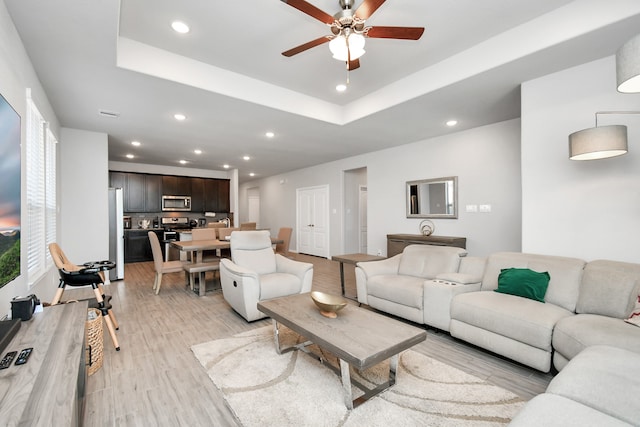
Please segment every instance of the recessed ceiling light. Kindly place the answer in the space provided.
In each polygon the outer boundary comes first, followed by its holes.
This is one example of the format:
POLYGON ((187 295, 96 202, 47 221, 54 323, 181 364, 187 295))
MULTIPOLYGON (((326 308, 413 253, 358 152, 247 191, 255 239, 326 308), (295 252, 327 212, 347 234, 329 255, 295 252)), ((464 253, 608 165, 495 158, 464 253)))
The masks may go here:
POLYGON ((338 84, 335 88, 337 92, 342 92, 346 91, 347 87, 345 84, 338 84))
POLYGON ((195 148, 194 153, 199 155, 202 154, 202 150, 198 149, 196 149, 195 148))
POLYGON ((187 161, 185 160, 179 160, 179 163, 183 164, 187 164, 187 161))
POLYGON ((134 155, 132 154, 127 154, 126 157, 130 159, 133 159, 134 157, 134 155))
POLYGON ((231 165, 225 164, 224 163, 223 168, 228 169, 230 166, 231 165))
POLYGON ((185 114, 177 113, 175 115, 174 113, 174 118, 179 121, 184 121, 186 118, 185 114))
POLYGON ((249 172, 249 176, 253 177, 254 175, 255 177, 255 173, 251 172, 250 174, 249 172))
POLYGON ((190 30, 189 26, 183 22, 179 21, 175 21, 170 24, 174 31, 175 31, 182 34, 188 33, 190 30))
POLYGON ((134 146, 136 146, 136 147, 141 145, 142 144, 138 141, 133 141, 130 143, 134 146))
POLYGON ((243 160, 247 161, 250 160, 250 156, 245 155, 244 157, 243 155, 243 160))
POLYGON ((269 138, 273 138, 275 135, 275 133, 270 131, 267 131, 265 134, 266 137, 269 138))
POLYGON ((451 119, 453 120, 448 120, 446 123, 447 126, 452 127, 458 124, 457 120, 455 120, 451 119))

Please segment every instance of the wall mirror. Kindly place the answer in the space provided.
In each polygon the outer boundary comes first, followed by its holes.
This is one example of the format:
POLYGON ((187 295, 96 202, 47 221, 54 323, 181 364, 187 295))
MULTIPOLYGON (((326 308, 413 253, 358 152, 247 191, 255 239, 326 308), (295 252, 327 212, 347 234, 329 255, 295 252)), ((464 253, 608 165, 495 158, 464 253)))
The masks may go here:
POLYGON ((407 218, 457 218, 457 177, 442 177, 439 178, 410 181, 406 182, 406 206, 407 218))

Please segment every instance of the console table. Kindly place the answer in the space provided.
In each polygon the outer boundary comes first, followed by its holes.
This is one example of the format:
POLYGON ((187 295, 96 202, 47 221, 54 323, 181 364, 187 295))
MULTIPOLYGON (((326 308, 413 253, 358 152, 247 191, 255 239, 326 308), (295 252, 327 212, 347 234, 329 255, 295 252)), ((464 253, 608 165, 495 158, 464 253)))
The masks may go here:
POLYGON ((387 258, 401 253, 407 245, 420 244, 457 247, 466 249, 466 238, 462 237, 440 236, 436 236, 432 235, 428 236, 416 234, 387 234, 387 258))
POLYGON ((18 352, 27 347, 33 347, 33 351, 26 364, 16 366, 15 361, 6 369, 0 370, 0 419, 3 426, 75 426, 83 424, 86 375, 84 342, 88 303, 86 301, 47 307, 40 313, 34 314, 31 320, 23 321, 19 330, 2 354, 14 350, 18 352))

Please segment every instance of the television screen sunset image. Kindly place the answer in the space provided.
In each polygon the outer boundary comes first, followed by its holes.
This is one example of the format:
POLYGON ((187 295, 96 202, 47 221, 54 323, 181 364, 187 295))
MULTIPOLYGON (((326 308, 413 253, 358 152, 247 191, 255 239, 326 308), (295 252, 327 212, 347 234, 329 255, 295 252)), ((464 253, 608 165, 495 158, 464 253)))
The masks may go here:
POLYGON ((21 133, 20 124, 20 117, 4 98, 0 95, 0 173, 3 183, 0 187, 0 287, 2 287, 20 275, 20 224, 21 202, 21 176, 20 137, 21 133))

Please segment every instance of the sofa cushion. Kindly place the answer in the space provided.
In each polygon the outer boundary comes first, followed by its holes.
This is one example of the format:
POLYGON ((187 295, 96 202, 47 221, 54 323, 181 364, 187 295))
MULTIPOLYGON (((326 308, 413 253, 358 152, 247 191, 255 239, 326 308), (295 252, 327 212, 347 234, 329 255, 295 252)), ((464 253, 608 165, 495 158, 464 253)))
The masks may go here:
POLYGON ((624 322, 623 320, 604 316, 587 314, 581 314, 569 317, 560 320, 554 330, 552 343, 555 350, 567 359, 571 359, 587 347, 600 344, 609 345, 640 353, 640 328, 634 326, 624 322))
POLYGON ((598 314, 622 319, 627 318, 635 306, 640 286, 640 265, 606 260, 598 260, 587 263, 585 268, 576 309, 578 313, 598 314))
POLYGON ((369 278, 367 285, 367 294, 375 297, 407 306, 422 309, 423 305, 424 279, 419 277, 394 275, 380 275, 369 278))
POLYGON ((544 303, 544 298, 549 282, 549 272, 536 272, 530 269, 512 268, 507 269, 502 269, 498 279, 498 286, 496 292, 527 298, 544 303))
POLYGON ((558 320, 574 314, 553 304, 544 304, 528 299, 500 293, 480 291, 458 295, 453 298, 451 309, 451 318, 532 346, 547 351, 551 351, 551 342, 553 329, 558 320))
POLYGON ((550 383, 546 392, 566 397, 634 425, 638 424, 640 417, 640 399, 635 391, 640 390, 640 354, 609 346, 591 346, 580 352, 550 383))
POLYGON ((508 427, 583 427, 587 426, 610 427, 623 427, 631 425, 594 409, 590 407, 572 400, 565 397, 549 393, 545 393, 535 397, 527 403, 523 409, 515 416, 508 427))
POLYGON ((457 272, 460 261, 460 257, 466 255, 466 251, 460 248, 428 245, 423 245, 409 245, 403 251, 398 270, 398 274, 424 278, 429 279, 433 279, 438 273, 449 272, 457 272))
POLYGON ((551 275, 545 298, 545 302, 557 305, 571 312, 575 311, 583 269, 585 264, 583 260, 572 258, 511 252, 501 252, 492 254, 488 257, 482 283, 482 290, 495 290, 498 285, 498 277, 501 270, 505 268, 528 268, 535 271, 542 272, 547 271, 551 275))

